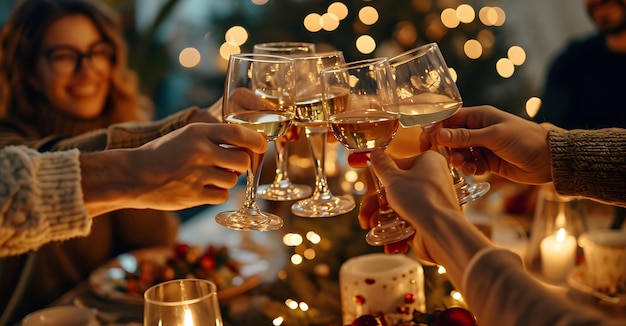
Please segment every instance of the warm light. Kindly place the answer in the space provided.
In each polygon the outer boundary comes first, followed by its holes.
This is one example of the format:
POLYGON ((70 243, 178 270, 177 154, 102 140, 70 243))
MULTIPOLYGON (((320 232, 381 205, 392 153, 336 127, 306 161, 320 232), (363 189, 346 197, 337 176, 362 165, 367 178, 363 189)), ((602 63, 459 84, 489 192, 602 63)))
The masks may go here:
POLYGON ((372 25, 376 23, 378 21, 379 17, 378 11, 373 7, 369 6, 365 6, 359 11, 358 16, 362 23, 366 25, 372 25))
POLYGON ((344 176, 345 180, 349 181, 350 182, 354 182, 358 180, 358 173, 354 170, 349 170, 345 172, 344 176))
POLYGON ((242 45, 247 41, 248 37, 248 33, 244 27, 240 26, 233 26, 226 32, 225 37, 226 42, 232 45, 240 46, 242 45))
POLYGON ((506 19, 506 15, 503 9, 499 7, 493 7, 492 9, 494 10, 497 16, 497 18, 493 25, 496 26, 501 26, 505 23, 506 19))
POLYGON ((284 323, 284 318, 280 316, 276 318, 272 321, 272 323, 274 326, 278 326, 282 325, 283 321, 284 323))
POLYGON ((449 71, 452 79, 455 83, 457 81, 458 75, 455 69, 451 67, 449 67, 449 71))
POLYGON ((305 302, 300 302, 299 306, 300 310, 304 311, 308 311, 309 307, 305 302))
POLYGON ((442 10, 441 17, 440 17, 443 24, 445 26, 449 28, 456 28, 460 23, 455 10, 450 8, 442 10))
POLYGON ((316 13, 311 13, 305 17, 303 23, 306 29, 311 32, 317 32, 321 30, 322 28, 322 16, 316 13))
POLYGON ((303 254, 304 258, 309 259, 307 260, 312 260, 316 257, 316 253, 314 249, 310 248, 307 248, 309 249, 304 250, 303 254))
POLYGON ((519 66, 523 64, 525 62, 526 58, 526 54, 524 50, 519 46, 511 46, 507 52, 508 57, 514 65, 519 66))
POLYGON ((475 18, 475 12, 473 8, 468 4, 462 4, 458 6, 456 10, 456 14, 460 22, 467 23, 471 23, 475 18))
POLYGON ((358 37, 356 41, 356 47, 361 53, 366 54, 372 53, 376 48, 376 42, 373 37, 372 37, 368 35, 363 35, 359 37, 358 37))
POLYGON ((327 31, 332 31, 338 28, 339 24, 339 20, 337 16, 335 14, 331 13, 326 13, 321 16, 321 20, 320 20, 322 28, 327 31))
POLYGON ((566 232, 564 228, 559 228, 559 229, 556 234, 556 242, 562 244, 565 240, 566 236, 566 232))
POLYGON ((437 269, 438 274, 445 274, 446 272, 446 271, 445 267, 444 267, 440 265, 438 267, 438 271, 437 269))
POLYGON ((201 59, 201 57, 200 53, 197 49, 190 47, 189 47, 182 50, 179 55, 179 61, 182 66, 186 68, 190 68, 194 67, 198 65, 201 59))
POLYGON ((477 33, 477 40, 482 44, 484 48, 492 48, 495 42, 495 37, 492 31, 488 29, 484 29, 477 33))
POLYGON ((297 301, 290 299, 286 299, 285 303, 287 307, 288 307, 293 310, 297 309, 298 307, 299 306, 297 301))
POLYGON ((291 256, 291 261, 294 265, 298 265, 302 263, 303 262, 303 258, 302 256, 298 254, 295 254, 291 256))
POLYGON ((191 310, 187 309, 185 309, 184 312, 184 326, 194 326, 193 318, 192 317, 191 310))
POLYGON ((527 113, 529 117, 533 118, 538 113, 542 103, 541 99, 537 97, 532 97, 526 101, 526 113, 527 113))
POLYGON ((365 190, 366 188, 365 183, 361 181, 357 181, 359 182, 354 183, 353 187, 356 192, 359 193, 365 190))
POLYGON ((482 54, 483 48, 482 50, 482 45, 477 40, 471 39, 467 41, 466 41, 464 45, 464 51, 468 58, 472 59, 476 59, 480 57, 482 54))
POLYGON ((339 20, 342 20, 347 17, 348 13, 348 9, 346 5, 340 2, 335 2, 328 6, 327 12, 335 14, 339 20))
POLYGON ((512 76, 514 72, 515 68, 512 62, 507 58, 502 58, 497 61, 496 65, 496 69, 499 75, 504 78, 508 78, 512 76))
POLYGON ((237 54, 241 52, 241 50, 239 46, 235 46, 225 42, 220 47, 219 51, 220 55, 223 59, 227 60, 229 59, 231 54, 237 54))
POLYGON ((278 279, 285 280, 287 279, 288 275, 288 273, 284 270, 282 270, 277 273, 277 275, 278 279))
POLYGON ((497 11, 495 10, 491 7, 484 7, 479 10, 479 20, 486 26, 493 26, 497 21, 497 11))
POLYGON ((321 240, 321 236, 313 231, 309 231, 306 233, 306 237, 311 243, 315 244, 318 244, 321 240))
POLYGON ((452 290, 450 294, 452 298, 458 301, 463 301, 463 298, 461 293, 455 290, 452 290))
POLYGON ((292 233, 286 233, 283 237, 283 243, 287 246, 294 246, 294 247, 299 245, 302 244, 303 240, 302 236, 300 234, 292 233))
POLYGON ((266 4, 269 0, 251 0, 252 3, 256 5, 262 5, 266 4))
POLYGON ((395 29, 394 36, 395 40, 401 45, 405 46, 409 46, 415 43, 418 37, 418 31, 416 27, 412 22, 406 21, 402 21, 397 24, 395 29))

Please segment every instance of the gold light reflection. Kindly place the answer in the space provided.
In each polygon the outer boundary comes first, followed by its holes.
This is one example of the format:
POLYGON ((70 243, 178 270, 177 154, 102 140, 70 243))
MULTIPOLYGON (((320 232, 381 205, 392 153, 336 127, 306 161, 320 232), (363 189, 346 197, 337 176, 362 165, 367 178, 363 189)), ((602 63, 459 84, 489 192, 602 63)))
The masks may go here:
POLYGON ((497 21, 497 11, 496 11, 491 7, 484 7, 479 10, 479 20, 486 26, 493 26, 497 21))
POLYGON ((449 67, 449 70, 451 77, 455 83, 457 81, 458 75, 455 69, 451 67, 449 67))
POLYGON ((446 271, 445 267, 444 267, 440 265, 439 264, 437 271, 438 274, 445 274, 446 272, 446 271))
POLYGON ((369 6, 365 6, 359 11, 358 16, 361 22, 366 25, 372 25, 376 23, 378 21, 379 17, 378 11, 373 7, 369 6))
POLYGON ((418 31, 416 27, 412 22, 406 21, 397 22, 394 33, 394 38, 399 45, 406 47, 413 45, 417 41, 418 35, 418 31))
POLYGON ((316 13, 312 13, 307 15, 304 19, 303 23, 306 29, 311 32, 317 32, 321 30, 322 28, 322 16, 316 13))
POLYGON ((272 325, 275 326, 279 326, 283 324, 284 320, 284 318, 280 316, 272 320, 272 325))
POLYGON ((335 14, 327 12, 321 16, 321 18, 320 22, 323 29, 327 31, 332 31, 338 28, 339 26, 339 20, 337 16, 335 14))
POLYGON ((502 58, 497 61, 496 65, 496 69, 499 75, 503 78, 508 78, 512 76, 515 70, 515 67, 511 61, 507 58, 502 58))
POLYGON ((264 5, 270 0, 251 0, 252 3, 256 5, 264 5))
POLYGON ((460 23, 456 13, 456 10, 449 8, 443 10, 440 16, 441 21, 443 25, 450 29, 458 27, 460 23))
POLYGON ((294 310, 298 308, 298 302, 294 300, 290 299, 286 299, 285 301, 285 305, 291 309, 294 310))
POLYGON ((481 56, 483 51, 482 46, 477 40, 471 39, 467 41, 466 41, 463 48, 464 48, 464 52, 468 58, 473 59, 477 59, 481 56))
POLYGON ((356 46, 357 50, 364 54, 368 54, 373 52, 374 51, 376 47, 376 43, 373 37, 372 37, 368 35, 363 35, 359 37, 358 37, 356 41, 356 46))
POLYGON ((240 26, 232 26, 225 34, 225 38, 226 42, 233 45, 240 46, 244 44, 247 41, 248 37, 248 33, 244 27, 240 26))
POLYGON ((475 12, 473 8, 468 4, 462 4, 458 6, 456 10, 456 14, 460 22, 465 23, 471 23, 475 18, 475 12))
POLYGON ((303 257, 301 255, 297 254, 293 254, 290 259, 292 263, 292 264, 297 265, 301 264, 303 261, 303 257))
POLYGON ((339 20, 342 20, 347 17, 348 13, 348 9, 346 5, 340 2, 335 2, 328 6, 327 12, 335 14, 339 20))
POLYGON ((536 97, 532 97, 527 100, 525 110, 526 108, 526 112, 530 118, 532 118, 536 116, 540 109, 542 104, 542 100, 540 98, 536 97))
POLYGON ((318 244, 321 240, 321 236, 315 232, 313 231, 309 231, 306 233, 306 237, 311 243, 316 244, 318 244))
POLYGON ((305 249, 303 253, 304 258, 309 259, 307 260, 312 260, 316 257, 316 253, 314 249, 308 248, 309 249, 305 249))
POLYGON ((494 24, 494 26, 501 26, 505 23, 506 19, 506 14, 502 8, 500 7, 492 7, 492 11, 493 10, 496 12, 497 18, 494 24))
POLYGON ((226 42, 220 46, 219 53, 220 53, 220 57, 226 60, 228 60, 231 54, 237 54, 241 52, 241 50, 239 46, 235 46, 226 42))
POLYGON ((519 46, 512 46, 508 49, 507 54, 508 57, 514 65, 519 66, 520 66, 525 62, 526 58, 526 54, 524 50, 519 46))
POLYGON ((199 51, 193 47, 189 47, 182 50, 179 55, 179 61, 182 66, 186 68, 190 68, 194 67, 198 65, 201 59, 201 55, 199 51))
POLYGON ((299 305, 300 310, 304 311, 308 311, 309 309, 309 308, 308 304, 304 302, 300 302, 299 305))
POLYGON ((283 237, 283 244, 287 246, 298 246, 302 244, 303 243, 303 239, 301 235, 296 233, 286 233, 283 237))
POLYGON ((464 301, 463 297, 461 293, 455 290, 453 290, 450 292, 450 296, 454 299, 458 301, 464 301))

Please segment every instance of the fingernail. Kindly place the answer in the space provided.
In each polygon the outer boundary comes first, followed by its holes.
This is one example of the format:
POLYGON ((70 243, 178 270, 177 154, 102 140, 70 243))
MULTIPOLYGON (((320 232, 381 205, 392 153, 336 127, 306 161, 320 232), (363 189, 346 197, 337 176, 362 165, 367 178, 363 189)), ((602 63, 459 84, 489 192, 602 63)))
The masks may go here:
POLYGON ((446 142, 452 140, 452 134, 450 130, 445 129, 441 129, 439 132, 439 136, 441 140, 446 142))

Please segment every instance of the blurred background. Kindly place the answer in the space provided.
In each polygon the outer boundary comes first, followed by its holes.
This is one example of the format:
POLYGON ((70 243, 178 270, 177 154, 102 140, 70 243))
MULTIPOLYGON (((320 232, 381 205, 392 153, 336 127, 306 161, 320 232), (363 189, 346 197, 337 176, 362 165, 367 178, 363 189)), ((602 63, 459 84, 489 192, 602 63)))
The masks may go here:
MULTIPOLYGON (((582 0, 524 1, 504 0, 226 0, 103 0, 122 15, 130 48, 130 64, 139 74, 143 92, 154 100, 159 118, 192 105, 208 106, 221 96, 227 58, 231 53, 250 52, 255 43, 277 41, 298 41, 315 42, 318 50, 341 49, 348 61, 377 56, 390 56, 429 42, 438 42, 449 65, 454 71, 465 105, 490 104, 522 116, 532 115, 540 106, 540 95, 547 65, 567 41, 592 31, 593 27, 583 8, 582 0)), ((4 23, 17 0, 1 0, 0 5, 0 24, 4 23)))

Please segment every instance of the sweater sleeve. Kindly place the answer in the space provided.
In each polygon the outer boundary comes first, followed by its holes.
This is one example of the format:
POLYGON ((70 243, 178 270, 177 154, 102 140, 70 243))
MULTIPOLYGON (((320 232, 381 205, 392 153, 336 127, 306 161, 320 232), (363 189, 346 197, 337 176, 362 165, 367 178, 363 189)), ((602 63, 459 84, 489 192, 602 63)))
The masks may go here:
POLYGON ((626 206, 626 188, 622 185, 626 179, 626 129, 608 128, 607 129, 589 130, 551 131, 548 136, 549 143, 552 157, 553 177, 555 188, 562 195, 587 197, 599 200, 613 205, 626 206))
POLYGON ((590 308, 572 303, 546 285, 538 281, 526 272, 520 257, 516 254, 507 250, 493 247, 487 247, 474 255, 464 273, 462 285, 462 293, 471 311, 476 315, 479 325, 483 326, 498 325, 534 325, 538 326, 575 325, 620 325, 619 321, 614 321, 590 308))
POLYGON ((81 185, 79 150, 41 153, 23 146, 7 146, 0 151, 0 256, 14 255, 37 249, 45 243, 89 235, 92 222, 84 206, 81 185))

